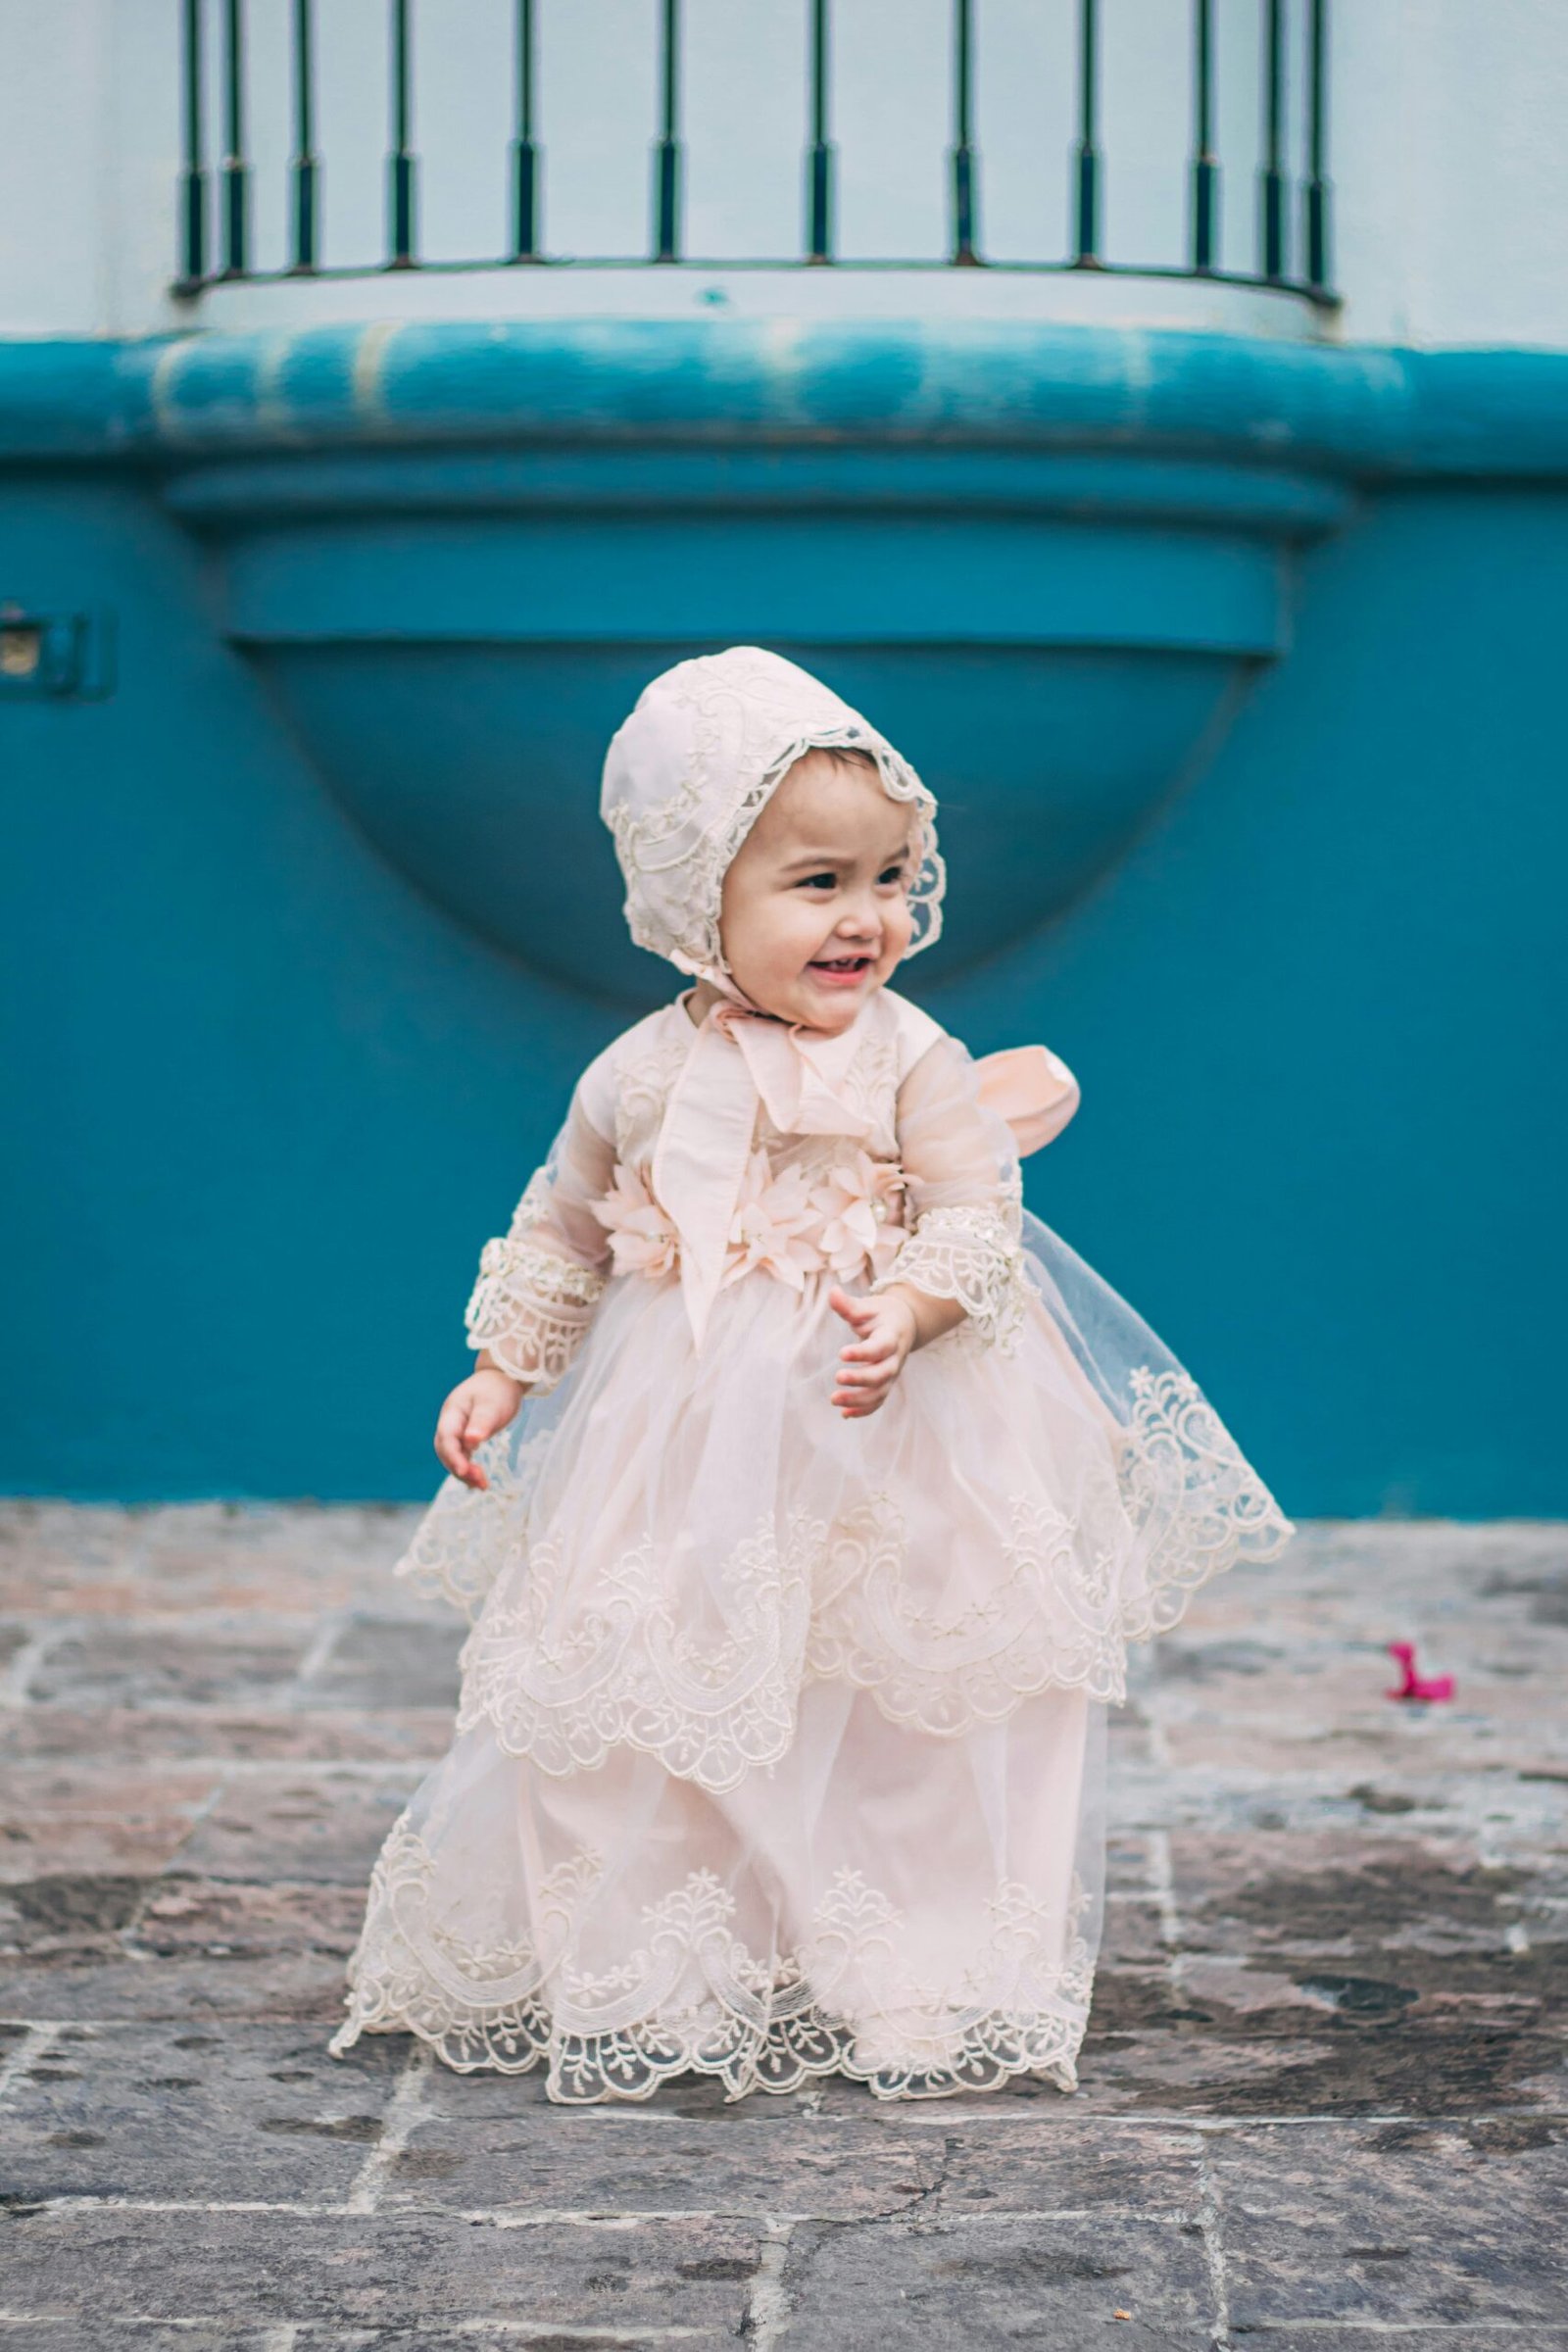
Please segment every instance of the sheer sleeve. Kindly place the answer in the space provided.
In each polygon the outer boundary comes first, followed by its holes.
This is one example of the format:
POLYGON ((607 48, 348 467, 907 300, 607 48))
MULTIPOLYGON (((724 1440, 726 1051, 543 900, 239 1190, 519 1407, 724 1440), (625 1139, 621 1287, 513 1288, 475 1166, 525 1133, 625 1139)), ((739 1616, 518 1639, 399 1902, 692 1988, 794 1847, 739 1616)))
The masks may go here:
POLYGON ((1026 1295, 1021 1242, 1021 1180, 1016 1144, 1004 1120, 981 1102, 975 1062, 958 1041, 944 1035, 930 1047, 905 1078, 898 1095, 897 1123, 901 1161, 906 1181, 907 1233, 895 1259, 873 1288, 901 1281, 932 1297, 955 1299, 965 1309, 969 1328, 980 1342, 1008 1348, 1021 1320, 1026 1295))
POLYGON ((567 1369, 582 1343, 608 1279, 609 1238, 590 1205, 609 1190, 615 1150, 588 1116, 580 1085, 546 1161, 526 1187, 506 1235, 486 1242, 480 1256, 478 1278, 465 1313, 470 1348, 489 1350, 497 1364, 539 1396, 554 1387, 567 1369))

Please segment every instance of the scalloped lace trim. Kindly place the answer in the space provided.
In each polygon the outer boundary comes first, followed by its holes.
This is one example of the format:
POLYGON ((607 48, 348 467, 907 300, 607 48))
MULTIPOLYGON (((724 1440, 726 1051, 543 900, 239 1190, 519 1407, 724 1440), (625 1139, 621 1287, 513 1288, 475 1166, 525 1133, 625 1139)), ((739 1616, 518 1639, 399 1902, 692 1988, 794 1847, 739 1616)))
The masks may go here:
MULTIPOLYGON (((564 1610, 560 1551, 548 1539, 532 1546, 519 1602, 487 1612, 466 1645, 461 1725, 490 1720, 503 1745, 557 1775, 596 1765, 622 1743, 658 1755, 672 1773, 723 1790, 786 1751, 803 1681, 844 1679, 870 1692, 885 1717, 936 1737, 958 1737, 1051 1688, 1078 1688, 1110 1704, 1126 1696, 1126 1648, 1179 1623, 1194 1590, 1243 1559, 1259 1564, 1277 1556, 1295 1531, 1189 1375, 1142 1370, 1133 1377, 1133 1417, 1068 1514, 1041 1496, 1013 1496, 999 1576, 983 1600, 944 1617, 912 1598, 906 1577, 906 1530, 894 1497, 874 1493, 829 1529, 802 1514, 778 1537, 767 1519, 734 1552, 721 1579, 719 1622, 703 1631, 685 1624, 649 1540, 597 1577, 592 1605, 564 1610), (1123 1562, 1136 1552, 1140 1578, 1131 1593, 1118 1591, 1123 1562)), ((552 1434, 534 1438, 509 1469, 503 1439, 478 1449, 493 1482, 486 1494, 448 1479, 396 1570, 476 1618, 501 1572, 515 1567, 526 1544, 527 1500, 552 1434)))
POLYGON ((1114 1703, 1125 1695, 1125 1651, 1111 1602, 1112 1524, 1126 1531, 1108 1465, 1098 1505, 1111 1515, 1100 1540, 1085 1542, 1085 1514, 1072 1519, 1048 1505, 1017 1496, 1011 1503, 1009 1535, 1003 1551, 1007 1573, 986 1595, 956 1614, 939 1615, 912 1598, 906 1577, 907 1543, 905 1519, 889 1495, 874 1496, 840 1523, 818 1585, 807 1656, 808 1671, 817 1680, 847 1680, 871 1694, 884 1717, 933 1738, 959 1738, 981 1723, 1004 1721, 1023 1700, 1054 1688, 1083 1688, 1091 1698, 1114 1703))
MULTIPOLYGON (((464 1315, 470 1348, 489 1350, 503 1369, 541 1396, 560 1381, 579 1349, 609 1278, 603 1273, 519 1237, 529 1226, 514 1224, 512 1234, 487 1241, 480 1253, 479 1275, 464 1315)), ((523 1217, 529 1198, 526 1193, 518 1215, 523 1217)))
POLYGON ((755 2089, 786 2093, 812 2077, 843 2073, 884 2099, 933 2097, 996 2088, 1019 2074, 1043 2074, 1070 2091, 1093 1986, 1093 1961, 1079 1925, 1089 1900, 1076 1880, 1063 1919, 1016 1882, 1001 1882, 988 1905, 972 1961, 953 1985, 922 1984, 901 1957, 906 1941, 901 1913, 856 1871, 836 1874, 798 1951, 765 1968, 734 1934, 734 1899, 711 1873, 699 1871, 642 1913, 643 1939, 616 1969, 595 1977, 572 1963, 579 1922, 601 1884, 601 1864, 587 1848, 551 1874, 539 1890, 534 1939, 472 1941, 434 1912, 434 1857, 405 1814, 389 1836, 372 1877, 365 1927, 350 1966, 349 2017, 329 2046, 340 2056, 365 2033, 413 2032, 455 2071, 524 2072, 545 2063, 548 2098, 569 2105, 649 2098, 666 2078, 689 2071, 719 2078, 733 2100, 755 2089))
POLYGON ((670 1773, 721 1793, 789 1750, 803 1682, 849 1682, 871 1695, 886 1720, 954 1740, 1051 1689, 1079 1689, 1112 1706, 1126 1696, 1126 1647, 1175 1626, 1196 1588, 1239 1562, 1277 1558, 1294 1530, 1189 1377, 1140 1371, 1133 1386, 1133 1421, 1089 1476, 1069 1513, 1040 1495, 1012 1495, 995 1577, 965 1609, 937 1613, 908 1588, 906 1521, 890 1494, 873 1494, 830 1527, 799 1514, 780 1533, 764 1518, 723 1564, 708 1622, 695 1625, 651 1538, 596 1574, 587 1602, 569 1598, 569 1565, 553 1538, 529 1544, 525 1510, 545 1434, 508 1470, 501 1448, 489 1460, 489 1494, 448 1481, 397 1569, 475 1617, 502 1568, 527 1560, 516 1600, 485 1609, 466 1644, 459 1728, 489 1722, 504 1748, 558 1776, 598 1766, 615 1746, 655 1754, 670 1773), (1120 1590, 1128 1553, 1138 1564, 1136 1587, 1120 1590))
POLYGON ((826 1527, 802 1515, 787 1523, 781 1541, 770 1517, 737 1546, 723 1568, 721 1618, 708 1634, 681 1620, 656 1544, 646 1541, 595 1580, 593 1602, 565 1614, 560 1601, 565 1573, 559 1545, 549 1539, 531 1547, 522 1594, 513 1607, 488 1607, 465 1645, 459 1731, 489 1721, 503 1748, 557 1776, 599 1766, 614 1746, 629 1746, 658 1756, 668 1772, 718 1793, 735 1788, 753 1769, 779 1761, 794 1736, 810 1605, 812 1569, 826 1543, 826 1527))
POLYGON ((1027 1296, 1024 1256, 1013 1220, 997 1208, 971 1205, 928 1209, 915 1220, 889 1269, 871 1285, 874 1292, 903 1281, 931 1297, 957 1300, 968 1321, 940 1345, 969 1334, 981 1345, 995 1346, 1002 1354, 1013 1353, 1025 1314, 1027 1296))
POLYGON ((1120 1438, 1120 1454, 1095 1466, 1071 1515, 1039 1496, 1012 1496, 1003 1556, 1006 1572, 963 1611, 941 1616, 912 1598, 906 1575, 907 1541, 905 1519, 891 1495, 875 1494, 837 1524, 816 1579, 806 1670, 816 1679, 845 1679, 869 1692, 888 1719, 939 1739, 964 1736, 979 1722, 1004 1721, 1021 1702, 1050 1689, 1082 1688, 1094 1700, 1119 1704, 1126 1696, 1126 1648, 1179 1622, 1193 1590, 1245 1557, 1256 1563, 1278 1555, 1294 1531, 1187 1375, 1137 1375, 1133 1425, 1120 1438), (1143 1584, 1130 1594, 1118 1591, 1120 1564, 1131 1550, 1142 1551, 1143 1584))
POLYGON ((1121 1630, 1125 1641, 1147 1640, 1179 1622, 1192 1592, 1241 1559, 1259 1564, 1279 1556, 1296 1530, 1189 1374, 1139 1367, 1130 1375, 1134 1412, 1121 1440, 1117 1470, 1124 1506, 1137 1529, 1152 1532, 1144 1594, 1136 1604, 1124 1604, 1121 1630))

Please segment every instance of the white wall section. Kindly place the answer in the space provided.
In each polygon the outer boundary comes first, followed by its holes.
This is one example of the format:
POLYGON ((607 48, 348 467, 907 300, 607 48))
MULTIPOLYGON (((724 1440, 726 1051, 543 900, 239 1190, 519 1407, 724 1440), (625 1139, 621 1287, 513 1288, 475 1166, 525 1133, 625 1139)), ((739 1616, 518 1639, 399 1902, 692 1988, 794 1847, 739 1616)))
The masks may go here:
MULTIPOLYGON (((856 272, 799 274, 807 130, 808 0, 683 0, 684 244, 706 271, 644 273, 658 104, 659 0, 538 0, 538 135, 544 150, 544 240, 550 254, 602 266, 585 271, 224 288, 192 306, 173 303, 181 0, 0 0, 0 333, 143 332, 209 318, 223 323, 378 315, 678 314, 716 300, 752 310, 880 316, 953 312, 1181 323, 1423 344, 1568 346, 1568 279, 1560 229, 1568 211, 1568 12, 1552 0, 1333 0, 1329 168, 1334 187, 1333 275, 1347 301, 1337 323, 1292 302, 1161 282, 933 272, 946 252, 953 36, 952 0, 833 0, 832 133, 838 153, 837 251, 846 260, 906 265, 882 284, 856 272), (736 265, 785 264, 762 276, 736 265)), ((1071 251, 1077 0, 974 0, 980 247, 997 264, 1059 261, 1071 251)), ((514 92, 514 0, 413 0, 419 254, 430 262, 480 262, 506 253, 514 92)), ((1114 263, 1175 270, 1186 257, 1193 13, 1188 0, 1101 0, 1104 255, 1114 263)), ((316 0, 317 142, 322 161, 322 260, 331 270, 374 266, 384 251, 389 11, 384 0, 316 0)), ((1220 263, 1229 270, 1257 270, 1256 184, 1261 156, 1261 0, 1215 0, 1215 104, 1222 176, 1220 263)), ((275 272, 287 264, 290 0, 245 0, 253 267, 275 272)), ((1288 168, 1301 172, 1307 0, 1286 0, 1288 168)), ((208 166, 220 149, 222 0, 204 0, 208 166)), ((1291 265, 1299 268, 1299 197, 1292 186, 1291 265)))

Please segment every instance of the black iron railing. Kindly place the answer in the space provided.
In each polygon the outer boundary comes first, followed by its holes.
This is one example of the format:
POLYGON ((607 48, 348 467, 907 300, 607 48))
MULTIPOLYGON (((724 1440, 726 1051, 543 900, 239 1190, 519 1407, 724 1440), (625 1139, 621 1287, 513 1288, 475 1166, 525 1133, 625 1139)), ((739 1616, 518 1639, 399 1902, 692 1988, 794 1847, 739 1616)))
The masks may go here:
MULTIPOLYGON (((1304 15, 1304 63, 1296 129, 1305 172, 1294 178, 1288 163, 1287 0, 1259 0, 1261 159, 1255 200, 1255 269, 1220 267, 1222 175, 1215 138, 1216 55, 1212 0, 1167 0, 1190 8, 1192 144, 1183 264, 1111 261, 1102 249, 1107 164, 1101 137, 1102 31, 1100 0, 1040 0, 1041 8, 1073 7, 1077 20, 1077 137, 1070 159, 1070 251, 1054 260, 989 262, 979 234, 982 157, 975 133, 977 37, 973 0, 953 0, 952 146, 948 156, 948 247, 935 266, 1181 276, 1293 291, 1325 306, 1338 300, 1331 286, 1327 49, 1329 0, 1296 0, 1304 15), (1292 259, 1293 194, 1298 227, 1292 259)), ((316 145, 315 0, 292 0, 289 27, 291 136, 287 260, 280 270, 254 268, 251 232, 252 168, 247 152, 246 0, 217 0, 220 160, 209 169, 206 35, 213 26, 216 0, 184 0, 182 15, 183 165, 179 179, 177 294, 192 296, 214 283, 296 276, 354 276, 384 270, 481 269, 519 264, 586 265, 585 259, 549 253, 542 238, 546 158, 537 129, 538 66, 534 0, 514 0, 515 108, 511 152, 511 250, 463 261, 421 259, 418 245, 419 158, 415 147, 414 69, 416 0, 388 0, 388 134, 384 250, 361 262, 327 269, 321 264, 322 166, 316 145), (215 196, 219 233, 215 256, 209 235, 215 196)), ((683 239, 682 3, 659 0, 658 118, 654 124, 652 200, 647 251, 624 259, 707 269, 788 266, 879 267, 865 256, 846 264, 835 250, 837 150, 832 137, 832 0, 776 0, 807 11, 808 68, 802 249, 794 255, 716 260, 687 253, 683 239)))

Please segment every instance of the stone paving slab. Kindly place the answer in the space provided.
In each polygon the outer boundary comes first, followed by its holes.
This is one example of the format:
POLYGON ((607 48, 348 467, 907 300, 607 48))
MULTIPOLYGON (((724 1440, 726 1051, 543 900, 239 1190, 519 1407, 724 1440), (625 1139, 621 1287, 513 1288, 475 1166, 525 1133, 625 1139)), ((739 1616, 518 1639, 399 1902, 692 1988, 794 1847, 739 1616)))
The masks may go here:
POLYGON ((368 2037, 341 2064, 325 2056, 373 1854, 419 1773, 445 1747, 460 1625, 388 1578, 415 1516, 405 1510, 200 1506, 129 1511, 0 1503, 0 2352, 424 2352, 427 2347, 749 2346, 755 2352, 1160 2345, 1326 2352, 1568 2352, 1568 2089, 1563 2079, 1568 1900, 1568 1528, 1309 1527, 1280 1565, 1200 1592, 1184 1627, 1137 1663, 1130 1704, 1114 1718, 1107 1921, 1079 2093, 1023 2081, 995 2095, 885 2105, 844 2081, 731 2104, 711 2081, 680 2080, 636 2109, 559 2110, 537 2078, 456 2077, 398 2037, 368 2037), (1415 1639, 1424 1668, 1459 1677, 1450 1706, 1409 1709, 1387 1699, 1389 1639, 1415 1639))
POLYGON ((316 1631, 310 1619, 259 1621, 255 1618, 220 1618, 195 1631, 176 1625, 118 1621, 94 1623, 44 1644, 28 1675, 27 1696, 45 1705, 61 1700, 78 1709, 120 1706, 161 1709, 170 1705, 198 1708, 244 1699, 253 1704, 281 1696, 298 1682, 316 1631))
POLYGON ((149 1878, 169 1867, 189 1839, 194 1826, 221 1788, 221 1774, 211 1765, 153 1762, 111 1770, 91 1757, 52 1760, 45 1764, 8 1764, 0 1793, 0 1884, 33 1884, 39 1877, 123 1875, 149 1878))
POLYGON ((361 2044, 342 2067, 328 2057, 317 2030, 236 2024, 223 2027, 92 2027, 56 2042, 13 2083, 5 2112, 6 2192, 21 2201, 75 2198, 342 2202, 350 2196, 365 2168, 366 2151, 379 2144, 405 2061, 386 2044, 361 2044))
POLYGON ((792 2352, 836 2352, 847 2343, 873 2344, 897 2352, 950 2345, 975 2352, 1033 2343, 1067 2352, 1116 2343, 1207 2347, 1211 2341, 1212 2283, 1201 2231, 1197 2222, 1172 2228, 1115 2213, 1003 2220, 991 2226, 957 2222, 833 2230, 811 2223, 794 2232, 781 2281, 782 2299, 792 2315, 784 2341, 792 2352), (1128 2314, 1132 2326, 1118 2326, 1117 2312, 1128 2314))
POLYGON ((1568 2137, 1546 2125, 1514 2123, 1513 2130, 1442 2127, 1270 2126, 1218 2135, 1209 2151, 1215 2193, 1223 2207, 1232 2328, 1318 2320, 1456 2325, 1492 2321, 1568 2324, 1563 2256, 1568 2221, 1568 2137))
POLYGON ((155 1879, 58 1876, 0 1888, 0 1936, 6 1953, 5 1997, 14 2014, 76 2019, 311 2018, 330 2031, 341 2015, 344 1966, 364 1915, 364 1886, 209 1881, 171 1871, 155 1879))
POLYGON ((417 1769, 330 1766, 305 1770, 264 1767, 229 1778, 180 1848, 180 1865, 199 1876, 251 1882, 275 1877, 364 1887, 381 1845, 420 1777, 417 1769))
POLYGON ((236 2321, 421 2329, 427 2325, 524 2319, 538 2328, 660 2331, 695 2328, 736 2341, 761 2257, 760 2232, 750 2225, 720 2220, 488 2225, 451 2216, 228 2210, 155 2210, 87 2204, 19 2214, 8 2228, 5 2290, 12 2310, 62 2317, 236 2321))

